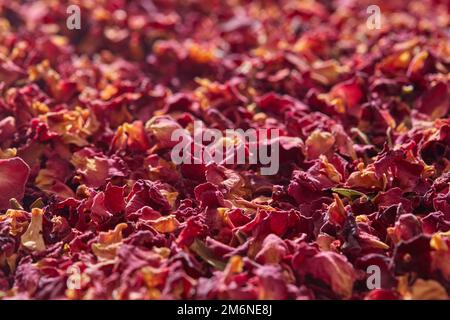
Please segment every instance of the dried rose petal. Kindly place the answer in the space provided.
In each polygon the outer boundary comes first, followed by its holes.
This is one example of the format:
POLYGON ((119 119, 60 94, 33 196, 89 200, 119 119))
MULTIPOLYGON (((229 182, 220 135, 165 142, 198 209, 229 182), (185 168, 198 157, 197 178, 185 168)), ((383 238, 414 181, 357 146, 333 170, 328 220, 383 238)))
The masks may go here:
POLYGON ((21 159, 17 157, 7 159, 0 159, 0 209, 5 209, 9 207, 9 200, 14 198, 20 201, 23 198, 25 189, 25 185, 28 179, 29 174, 30 170, 29 166, 21 159))

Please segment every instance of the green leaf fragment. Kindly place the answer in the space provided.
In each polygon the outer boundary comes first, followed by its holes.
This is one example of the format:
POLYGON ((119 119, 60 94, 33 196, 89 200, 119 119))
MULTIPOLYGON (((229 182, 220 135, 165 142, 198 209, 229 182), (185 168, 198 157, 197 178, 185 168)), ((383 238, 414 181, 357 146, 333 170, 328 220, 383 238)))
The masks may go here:
POLYGON ((24 209, 21 204, 16 200, 18 199, 12 198, 9 201, 10 208, 11 208, 15 210, 24 210, 24 209))
POLYGON ((218 259, 211 250, 207 247, 205 245, 201 240, 195 239, 193 243, 190 247, 190 249, 206 262, 215 268, 219 270, 224 270, 226 266, 226 263, 218 259))
POLYGON ((34 201, 30 206, 31 210, 33 208, 38 208, 42 209, 45 205, 42 199, 42 198, 39 197, 39 198, 34 201))
POLYGON ((366 197, 366 195, 365 194, 358 191, 352 189, 342 188, 332 188, 331 190, 336 193, 344 197, 346 197, 352 200, 354 200, 361 197, 366 197))

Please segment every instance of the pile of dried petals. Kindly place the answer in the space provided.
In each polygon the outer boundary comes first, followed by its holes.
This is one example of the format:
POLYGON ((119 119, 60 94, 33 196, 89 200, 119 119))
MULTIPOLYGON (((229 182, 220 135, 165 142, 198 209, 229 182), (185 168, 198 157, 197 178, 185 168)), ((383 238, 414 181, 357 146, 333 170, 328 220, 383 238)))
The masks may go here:
POLYGON ((450 49, 449 9, 447 1, 424 0, 368 1, 345 0, 222 1, 198 0, 20 1, 0 0, 0 299, 448 299, 450 290, 450 121, 449 89, 450 49), (261 176, 257 165, 174 164, 171 160, 171 133, 176 129, 192 130, 193 121, 218 129, 279 128, 280 169, 277 175, 261 176), (81 30, 68 30, 66 8, 73 3, 81 7, 81 30), (367 28, 367 6, 379 4, 382 16, 380 29, 367 28), (381 269, 380 288, 367 288, 367 268, 374 265, 381 269))

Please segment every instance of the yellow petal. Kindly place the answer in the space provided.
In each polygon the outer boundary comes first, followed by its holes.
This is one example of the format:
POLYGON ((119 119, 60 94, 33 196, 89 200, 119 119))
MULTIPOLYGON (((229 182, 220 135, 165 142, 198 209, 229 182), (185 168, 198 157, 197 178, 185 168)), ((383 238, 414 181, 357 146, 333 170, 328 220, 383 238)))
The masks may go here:
POLYGON ((444 233, 439 232, 434 234, 433 235, 430 241, 430 246, 434 249, 439 251, 443 251, 447 252, 449 249, 447 245, 445 240, 441 237, 446 235, 444 233))
POLYGON ((411 288, 409 299, 416 300, 444 300, 449 299, 445 288, 436 281, 432 280, 428 280, 418 279, 411 288))
POLYGON ((43 213, 42 209, 37 208, 33 208, 31 215, 31 221, 26 231, 21 238, 21 244, 28 249, 34 251, 42 251, 46 249, 44 241, 42 234, 43 230, 42 228, 43 218, 43 213))
POLYGON ((176 218, 172 215, 168 216, 161 217, 153 221, 152 220, 152 225, 158 232, 165 233, 170 233, 174 231, 178 228, 180 224, 176 218))
POLYGON ((92 250, 97 257, 101 259, 107 260, 114 259, 116 255, 117 250, 122 243, 122 231, 127 227, 127 223, 121 223, 116 225, 115 229, 107 232, 101 232, 99 236, 99 242, 92 244, 92 250))

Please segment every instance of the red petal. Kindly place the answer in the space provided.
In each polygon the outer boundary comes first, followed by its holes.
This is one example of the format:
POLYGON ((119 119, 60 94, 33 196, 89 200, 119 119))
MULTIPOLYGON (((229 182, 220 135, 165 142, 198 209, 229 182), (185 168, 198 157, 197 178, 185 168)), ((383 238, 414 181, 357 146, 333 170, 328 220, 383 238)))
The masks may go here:
POLYGON ((20 201, 23 197, 26 183, 28 179, 30 168, 21 158, 15 157, 16 158, 4 159, 0 159, 0 209, 7 209, 9 206, 9 201, 11 198, 15 198, 20 201))

